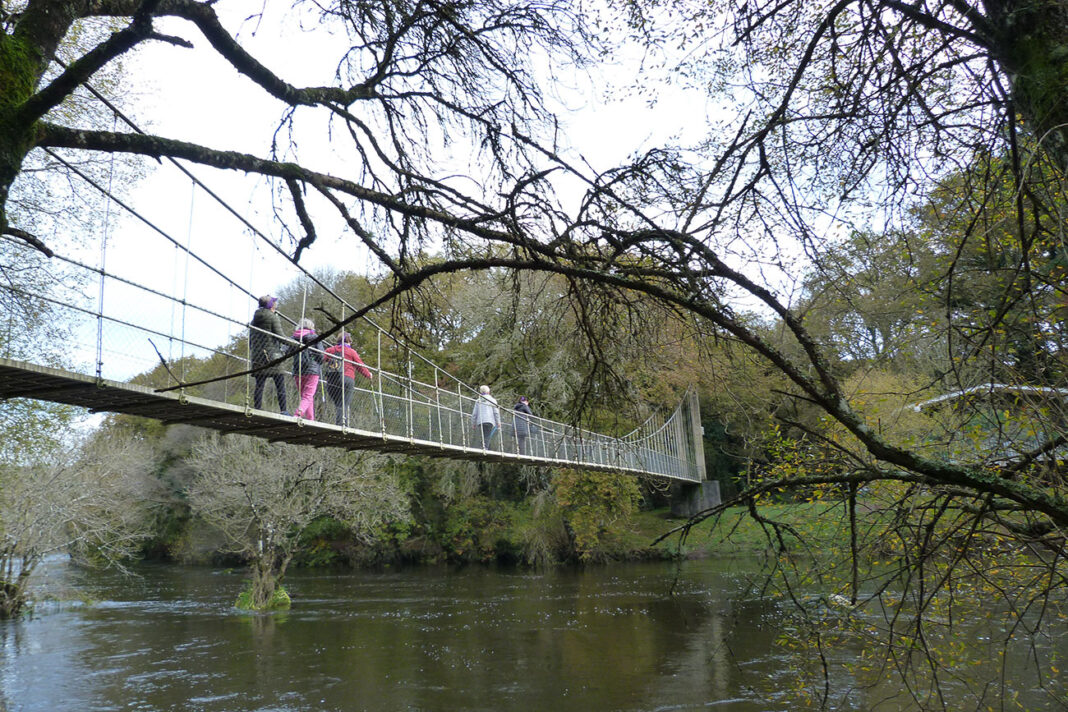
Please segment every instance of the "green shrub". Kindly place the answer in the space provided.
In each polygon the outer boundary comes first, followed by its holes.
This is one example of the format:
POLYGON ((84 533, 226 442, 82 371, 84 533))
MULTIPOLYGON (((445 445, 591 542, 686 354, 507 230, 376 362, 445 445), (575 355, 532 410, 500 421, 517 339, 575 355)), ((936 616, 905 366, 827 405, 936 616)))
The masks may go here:
POLYGON ((630 518, 638 510, 642 493, 635 477, 623 474, 565 469, 557 472, 553 481, 553 489, 558 506, 571 533, 575 552, 581 561, 602 560, 618 557, 625 548, 623 539, 628 530, 630 518))
POLYGON ((245 610, 260 610, 264 611, 279 610, 288 610, 291 606, 291 599, 288 593, 283 586, 278 586, 275 590, 267 604, 262 607, 256 607, 253 603, 252 582, 238 595, 235 605, 238 609, 245 610))
POLYGON ((506 502, 498 502, 486 497, 479 496, 455 502, 448 510, 440 536, 440 543, 450 561, 470 561, 516 560, 521 557, 522 545, 515 528, 516 513, 514 505, 506 502))

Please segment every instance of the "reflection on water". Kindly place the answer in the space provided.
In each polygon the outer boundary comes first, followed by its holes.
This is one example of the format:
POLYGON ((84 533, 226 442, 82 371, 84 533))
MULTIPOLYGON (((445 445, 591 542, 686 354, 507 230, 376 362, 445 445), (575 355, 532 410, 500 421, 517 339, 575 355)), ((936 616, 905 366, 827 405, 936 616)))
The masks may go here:
POLYGON ((772 644, 779 631, 777 609, 746 592, 745 577, 736 562, 686 562, 675 597, 668 596, 676 567, 662 563, 537 572, 466 569, 416 569, 382 573, 294 572, 287 583, 296 605, 289 613, 249 616, 230 607, 243 583, 243 573, 171 566, 144 566, 135 579, 53 564, 42 587, 47 590, 91 600, 91 604, 43 603, 31 620, 0 623, 0 697, 9 712, 43 710, 544 710, 789 710, 774 692, 785 668, 772 644))

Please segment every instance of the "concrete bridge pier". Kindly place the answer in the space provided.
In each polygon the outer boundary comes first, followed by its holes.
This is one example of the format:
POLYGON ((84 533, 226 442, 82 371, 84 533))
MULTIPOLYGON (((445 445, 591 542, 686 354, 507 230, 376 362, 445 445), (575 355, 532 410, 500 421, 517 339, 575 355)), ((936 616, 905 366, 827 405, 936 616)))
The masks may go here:
POLYGON ((670 493, 671 501, 671 514, 677 517, 691 517, 699 512, 722 503, 718 481, 712 480, 706 480, 699 483, 689 483, 677 482, 672 484, 670 493))

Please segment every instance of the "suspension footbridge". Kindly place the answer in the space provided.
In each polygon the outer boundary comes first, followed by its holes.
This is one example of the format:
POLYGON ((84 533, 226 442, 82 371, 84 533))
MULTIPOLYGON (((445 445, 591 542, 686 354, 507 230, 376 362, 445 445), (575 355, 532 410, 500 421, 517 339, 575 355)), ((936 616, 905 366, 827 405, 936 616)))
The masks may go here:
MULTIPOLYGON (((67 166, 103 195, 109 212, 120 207, 132 216, 123 231, 104 229, 97 244, 71 241, 72 249, 47 256, 17 238, 0 237, 0 255, 9 269, 16 265, 23 278, 0 283, 0 298, 8 314, 0 361, 0 398, 30 398, 84 407, 93 412, 121 413, 292 443, 545 466, 562 466, 620 472, 694 484, 705 479, 698 398, 689 390, 672 412, 653 412, 632 432, 613 436, 507 407, 515 394, 502 392, 493 401, 365 317, 346 328, 363 361, 327 351, 334 339, 303 343, 277 333, 260 335, 249 321, 259 302, 251 287, 257 276, 237 281, 227 258, 208 260, 201 255, 217 253, 217 229, 198 230, 191 207, 183 240, 131 208, 76 167, 67 166), (349 381, 324 379, 312 401, 316 414, 292 415, 304 384, 302 349, 323 365, 346 358, 349 381), (258 335, 277 342, 278 354, 268 379, 252 355, 258 335), (474 415, 492 411, 492 427, 482 428, 474 415), (38 335, 22 339, 23 331, 38 335)), ((334 321, 354 315, 355 307, 293 261, 272 241, 236 213, 257 260, 273 259, 290 270, 289 276, 330 295, 334 321)), ((277 310, 294 327, 311 314, 303 302, 297 314, 277 310)), ((194 179, 192 191, 217 197, 194 179)), ((536 412, 552 412, 552 404, 539 403, 536 412)))
POLYGON ((425 384, 393 383, 398 387, 393 394, 371 388, 357 390, 351 421, 340 424, 304 419, 177 391, 162 392, 135 383, 114 381, 5 358, 0 360, 0 398, 24 397, 84 407, 93 412, 112 412, 152 418, 167 424, 190 424, 227 433, 239 433, 288 443, 393 452, 462 459, 587 468, 699 483, 701 463, 695 458, 701 454, 695 395, 689 391, 677 410, 652 432, 640 428, 625 437, 616 438, 501 408, 502 424, 489 440, 484 440, 481 430, 471 427, 469 414, 479 397, 440 391, 428 392, 425 384), (525 419, 526 437, 521 424, 517 435, 516 419, 525 419))
MULTIPOLYGON (((672 413, 654 414, 630 433, 615 437, 497 405, 497 424, 488 435, 471 420, 483 395, 376 327, 368 327, 360 370, 338 403, 329 404, 321 387, 318 395, 319 419, 300 418, 280 412, 281 402, 297 403, 296 374, 286 373, 280 378, 285 394, 267 393, 271 410, 253 407, 256 373, 252 363, 247 312, 256 305, 246 294, 245 316, 226 315, 60 254, 47 258, 15 239, 1 238, 8 260, 48 275, 36 293, 8 283, 0 286, 10 307, 0 366, 0 399, 21 397, 75 405, 97 412, 121 413, 292 443, 523 464, 587 468, 689 482, 705 480, 697 394, 688 391, 672 413), (48 339, 19 340, 20 318, 30 319, 47 317, 48 339), (175 316, 163 330, 158 323, 167 311, 175 316)), ((332 357, 322 345, 307 347, 328 362, 332 357)), ((292 352, 302 347, 296 340, 278 338, 292 352)))

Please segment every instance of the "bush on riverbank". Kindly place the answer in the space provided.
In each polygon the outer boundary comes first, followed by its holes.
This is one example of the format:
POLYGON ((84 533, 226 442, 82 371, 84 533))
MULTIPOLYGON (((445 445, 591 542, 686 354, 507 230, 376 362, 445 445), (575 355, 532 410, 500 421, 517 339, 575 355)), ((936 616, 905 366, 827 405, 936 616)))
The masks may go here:
MULTIPOLYGON (((632 526, 642 500, 639 484, 630 476, 568 470, 542 472, 535 478, 505 467, 452 472, 411 458, 395 468, 411 504, 412 520, 382 522, 370 536, 356 536, 347 523, 328 516, 317 517, 300 531, 292 565, 308 567, 335 566, 367 567, 401 564, 456 563, 500 563, 535 566, 575 561, 589 562, 664 557, 667 549, 655 550, 648 546, 663 527, 651 535, 632 526), (444 478, 450 489, 442 495, 444 478)), ((201 517, 176 516, 160 519, 159 535, 146 551, 185 563, 220 563, 224 542, 201 517)))
MULTIPOLYGON (((352 549, 342 538, 332 542, 318 538, 313 550, 329 549, 338 555, 328 559, 312 557, 300 560, 302 566, 339 565, 362 566, 395 563, 417 564, 452 563, 509 563, 527 565, 657 559, 750 556, 773 550, 778 544, 742 507, 729 509, 719 517, 696 524, 680 546, 678 533, 653 544, 662 535, 685 524, 685 519, 673 516, 668 508, 636 511, 607 530, 585 560, 576 551, 559 507, 545 498, 518 504, 482 502, 456 509, 451 526, 441 534, 451 541, 449 548, 424 535, 396 542, 394 552, 352 549)), ((803 537, 806 547, 827 550, 848 546, 848 522, 842 502, 820 502, 769 504, 761 510, 770 518, 789 524, 798 536, 788 536, 788 544, 799 548, 803 537)))

